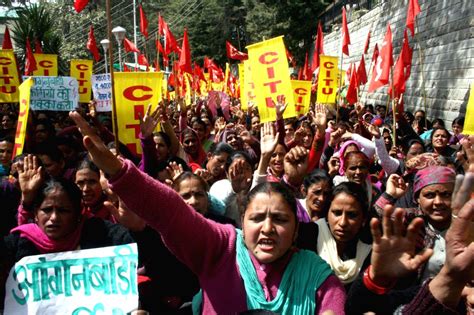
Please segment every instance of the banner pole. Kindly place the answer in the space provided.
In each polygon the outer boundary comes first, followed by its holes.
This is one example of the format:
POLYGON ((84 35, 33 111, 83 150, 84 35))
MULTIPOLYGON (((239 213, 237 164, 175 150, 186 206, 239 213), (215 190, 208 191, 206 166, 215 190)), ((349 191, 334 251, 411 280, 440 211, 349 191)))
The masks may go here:
POLYGON ((113 129, 114 137, 115 141, 116 155, 119 155, 119 145, 118 126, 117 122, 116 101, 114 87, 114 78, 113 57, 113 52, 112 29, 111 14, 110 10, 111 6, 110 4, 110 0, 106 0, 106 4, 107 26, 107 35, 110 45, 108 52, 109 53, 110 71, 111 87, 112 103, 113 129))

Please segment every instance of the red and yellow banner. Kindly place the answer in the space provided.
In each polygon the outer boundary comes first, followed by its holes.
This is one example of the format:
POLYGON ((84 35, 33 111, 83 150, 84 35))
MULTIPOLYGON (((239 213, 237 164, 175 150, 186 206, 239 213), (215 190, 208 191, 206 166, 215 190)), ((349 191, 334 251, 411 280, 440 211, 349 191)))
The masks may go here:
POLYGON ((92 87, 91 80, 93 68, 93 60, 70 60, 70 76, 76 78, 78 82, 79 86, 78 92, 79 94, 79 102, 84 103, 88 103, 91 99, 91 91, 92 87))
POLYGON ((318 79, 317 103, 321 103, 325 104, 336 103, 336 97, 338 86, 338 76, 339 72, 338 67, 338 57, 325 56, 321 55, 320 58, 320 67, 318 79))
POLYGON ((52 54, 34 54, 35 60, 36 60, 37 68, 33 73, 34 76, 58 76, 58 55, 52 54))
POLYGON ((0 50, 0 103, 8 103, 19 102, 19 88, 20 84, 17 67, 16 60, 14 55, 13 50, 0 50))
POLYGON ((468 101, 466 109, 465 122, 464 126, 463 131, 462 133, 466 135, 474 135, 474 83, 472 84, 471 84, 469 100, 468 101))
POLYGON ((15 142, 13 150, 12 158, 22 154, 24 146, 28 119, 30 103, 30 94, 31 88, 34 83, 33 78, 30 77, 23 82, 19 87, 20 105, 19 109, 19 113, 16 131, 15 136, 15 142))
MULTIPOLYGON (((247 46, 252 77, 254 85, 254 89, 261 122, 267 122, 276 120, 275 104, 278 97, 284 96, 286 100, 289 104, 293 104, 293 93, 285 47, 283 41, 283 35, 275 38, 247 46)), ((284 118, 287 118, 296 116, 295 108, 292 106, 288 106, 284 114, 284 118)))
POLYGON ((311 81, 293 80, 291 82, 294 94, 294 102, 295 110, 298 116, 307 114, 310 108, 311 92, 311 81))
POLYGON ((139 126, 139 114, 143 117, 149 104, 152 104, 152 112, 162 99, 162 84, 163 72, 120 72, 115 74, 114 79, 114 89, 117 107, 116 105, 117 124, 119 135, 119 140, 126 145, 132 152, 137 154, 141 153, 141 148, 139 140, 140 127, 139 126))

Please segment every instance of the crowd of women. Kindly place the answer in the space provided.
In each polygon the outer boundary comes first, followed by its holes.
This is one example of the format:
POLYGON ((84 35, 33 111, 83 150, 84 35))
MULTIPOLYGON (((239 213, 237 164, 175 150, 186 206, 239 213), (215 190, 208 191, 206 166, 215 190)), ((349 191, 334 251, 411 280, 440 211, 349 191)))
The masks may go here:
POLYGON ((233 100, 230 117, 225 116, 217 101, 217 114, 213 116, 204 97, 188 107, 181 100, 157 104, 152 112, 151 105, 140 118, 141 156, 136 156, 125 144, 115 144, 110 115, 95 112, 94 102, 73 113, 33 112, 23 154, 12 158, 17 115, 11 107, 3 107, 0 140, 1 205, 2 209, 1 278, 3 282, 14 263, 26 256, 131 243, 136 242, 139 250, 140 308, 152 314, 327 314, 474 314, 474 136, 463 136, 464 117, 454 119, 450 131, 440 118, 430 121, 423 110, 393 114, 384 107, 359 104, 340 107, 337 113, 320 104, 315 105, 302 117, 283 119, 287 103, 274 103, 276 121, 261 124, 257 108, 250 105, 248 110, 242 112, 237 100, 233 100))

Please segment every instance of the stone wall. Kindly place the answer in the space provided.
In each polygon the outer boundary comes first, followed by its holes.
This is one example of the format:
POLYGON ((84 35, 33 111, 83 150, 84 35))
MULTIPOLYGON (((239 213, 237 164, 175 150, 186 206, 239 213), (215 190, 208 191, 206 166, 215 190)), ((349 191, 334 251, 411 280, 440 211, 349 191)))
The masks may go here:
MULTIPOLYGON (((424 109, 426 99, 426 107, 429 117, 433 118, 437 117, 445 119, 448 124, 459 115, 465 114, 470 84, 474 82, 474 6, 472 0, 419 0, 422 12, 417 16, 416 25, 416 34, 414 40, 409 33, 410 45, 414 48, 411 75, 407 83, 407 89, 404 99, 406 108, 410 110, 419 109, 424 109)), ((364 46, 368 31, 372 29, 369 51, 365 57, 367 70, 370 63, 375 43, 379 43, 379 48, 385 34, 387 22, 391 25, 393 36, 393 43, 394 63, 398 57, 401 48, 408 4, 408 0, 383 1, 372 10, 362 15, 357 12, 351 12, 352 20, 348 25, 352 43, 349 48, 351 57, 343 56, 343 69, 348 68, 349 64, 359 62, 364 46)), ((333 31, 329 34, 325 34, 324 48, 326 55, 341 56, 341 35, 340 26, 333 26, 333 31)), ((366 100, 367 104, 386 104, 388 98, 386 86, 370 94, 362 92, 362 101, 366 100)), ((365 90, 369 88, 367 83, 365 90)))

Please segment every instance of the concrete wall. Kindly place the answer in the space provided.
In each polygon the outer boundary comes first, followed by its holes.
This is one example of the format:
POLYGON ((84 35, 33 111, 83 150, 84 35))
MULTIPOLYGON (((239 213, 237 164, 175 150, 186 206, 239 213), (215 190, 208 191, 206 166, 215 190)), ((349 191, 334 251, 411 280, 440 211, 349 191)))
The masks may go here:
MULTIPOLYGON (((425 98, 428 117, 433 118, 437 117, 445 119, 449 123, 460 114, 464 115, 469 94, 469 87, 474 81, 474 6, 473 0, 419 0, 422 12, 417 16, 417 26, 415 40, 410 37, 410 45, 414 48, 412 69, 404 99, 406 108, 410 110, 423 109, 425 98)), ((375 43, 379 43, 379 48, 385 34, 387 22, 391 25, 393 36, 393 43, 394 63, 398 57, 401 48, 406 19, 408 0, 383 1, 372 10, 362 15, 355 12, 351 13, 351 20, 348 26, 352 43, 349 48, 351 57, 344 56, 343 63, 343 69, 347 68, 351 62, 359 62, 363 50, 368 31, 372 30, 371 41, 369 51, 366 57, 366 67, 369 67, 375 43)), ((333 31, 329 34, 325 34, 325 51, 326 55, 340 56, 341 48, 341 33, 338 26, 333 26, 333 31)), ((386 104, 387 98, 387 88, 383 87, 371 94, 363 93, 362 100, 367 100, 367 104, 386 104)))

